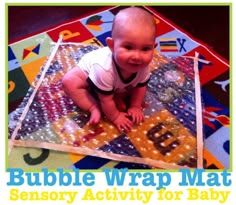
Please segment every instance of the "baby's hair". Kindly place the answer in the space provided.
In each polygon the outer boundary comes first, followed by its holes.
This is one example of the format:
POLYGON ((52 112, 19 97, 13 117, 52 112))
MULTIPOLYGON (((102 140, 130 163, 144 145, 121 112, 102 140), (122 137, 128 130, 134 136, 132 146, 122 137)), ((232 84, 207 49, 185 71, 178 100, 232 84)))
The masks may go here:
POLYGON ((112 37, 114 37, 118 31, 122 28, 119 27, 124 25, 122 24, 126 24, 129 21, 135 23, 144 23, 145 25, 149 25, 153 27, 155 34, 156 32, 156 24, 155 20, 151 14, 149 12, 142 8, 138 7, 131 7, 120 10, 118 13, 117 13, 113 21, 112 30, 112 37))

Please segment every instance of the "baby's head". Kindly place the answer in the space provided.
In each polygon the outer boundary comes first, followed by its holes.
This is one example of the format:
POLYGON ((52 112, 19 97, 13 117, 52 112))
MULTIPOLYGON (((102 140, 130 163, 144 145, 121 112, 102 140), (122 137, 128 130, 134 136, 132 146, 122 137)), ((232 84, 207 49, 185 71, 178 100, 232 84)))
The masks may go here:
POLYGON ((112 37, 106 40, 108 46, 111 50, 113 54, 115 61, 124 72, 133 73, 148 66, 152 59, 154 51, 154 49, 156 46, 155 40, 156 36, 156 24, 154 19, 151 14, 143 9, 136 7, 130 7, 120 11, 115 17, 113 22, 112 33, 112 37))
POLYGON ((137 7, 129 7, 118 12, 114 19, 112 29, 112 38, 119 37, 119 35, 124 34, 123 30, 128 29, 134 29, 134 31, 138 32, 139 30, 143 30, 146 32, 150 32, 153 36, 154 39, 156 36, 156 24, 154 19, 152 15, 145 10, 141 8, 137 7))

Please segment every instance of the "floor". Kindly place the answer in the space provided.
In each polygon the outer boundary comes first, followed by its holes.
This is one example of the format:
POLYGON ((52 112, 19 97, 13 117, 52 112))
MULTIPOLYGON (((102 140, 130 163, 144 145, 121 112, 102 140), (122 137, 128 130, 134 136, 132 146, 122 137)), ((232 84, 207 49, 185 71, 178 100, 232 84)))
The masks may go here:
MULTIPOLYGON (((227 60, 229 60, 230 40, 230 10, 229 6, 153 6, 152 8, 162 15, 199 40, 209 45, 214 50, 227 60)), ((80 17, 103 8, 103 6, 8 6, 8 38, 9 42, 30 34, 58 24, 62 22, 70 20, 74 18, 80 17)))

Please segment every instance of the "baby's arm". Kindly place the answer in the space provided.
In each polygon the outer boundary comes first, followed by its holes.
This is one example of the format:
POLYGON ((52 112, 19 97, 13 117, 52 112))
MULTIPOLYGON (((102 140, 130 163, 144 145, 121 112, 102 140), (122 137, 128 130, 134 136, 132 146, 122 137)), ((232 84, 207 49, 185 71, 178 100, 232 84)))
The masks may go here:
POLYGON ((138 124, 144 120, 144 114, 143 114, 141 106, 144 98, 145 96, 146 90, 146 86, 141 86, 143 87, 137 87, 133 88, 131 96, 130 105, 129 110, 128 108, 128 113, 132 118, 133 123, 134 123, 138 124))
POLYGON ((87 85, 86 78, 87 78, 83 72, 79 67, 75 67, 67 72, 63 78, 62 81, 63 86, 64 90, 77 105, 82 109, 87 111, 88 110, 93 106, 94 102, 87 97, 88 95, 88 83, 87 85))
POLYGON ((128 114, 123 112, 119 112, 119 111, 117 108, 113 98, 114 97, 113 93, 112 95, 104 95, 99 93, 98 95, 100 100, 102 109, 104 113, 109 120, 114 123, 120 132, 126 131, 130 131, 132 128, 133 123, 127 118, 128 116, 128 114))
POLYGON ((76 67, 72 69, 67 73, 66 73, 62 80, 64 90, 67 94, 75 103, 78 106, 82 109, 86 111, 90 111, 91 115, 90 118, 89 123, 94 124, 98 123, 100 119, 101 115, 96 101, 89 92, 88 90, 88 86, 89 86, 86 80, 87 78, 83 72, 82 70, 77 67, 76 67))

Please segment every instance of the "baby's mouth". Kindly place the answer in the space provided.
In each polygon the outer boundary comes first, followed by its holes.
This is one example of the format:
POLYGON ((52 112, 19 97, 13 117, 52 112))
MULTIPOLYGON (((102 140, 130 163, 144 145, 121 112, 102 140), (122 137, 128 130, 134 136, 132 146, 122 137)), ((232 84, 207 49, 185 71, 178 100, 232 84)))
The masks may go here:
POLYGON ((140 62, 129 62, 129 65, 134 66, 139 66, 143 64, 140 62))

